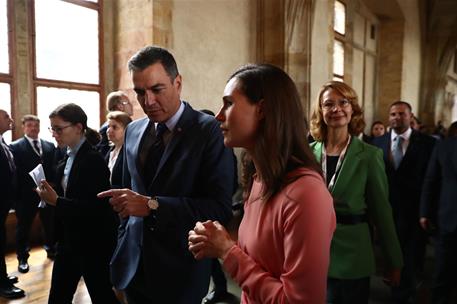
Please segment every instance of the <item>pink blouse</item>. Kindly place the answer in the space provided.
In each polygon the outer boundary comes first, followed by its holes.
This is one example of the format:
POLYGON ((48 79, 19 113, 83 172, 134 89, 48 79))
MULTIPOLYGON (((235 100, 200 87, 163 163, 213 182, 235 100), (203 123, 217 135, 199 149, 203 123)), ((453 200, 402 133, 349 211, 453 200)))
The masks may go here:
POLYGON ((242 303, 310 303, 314 304, 325 303, 326 295, 326 284, 331 240, 336 224, 333 206, 333 200, 326 187, 321 176, 309 169, 299 168, 292 172, 290 176, 301 176, 288 185, 279 193, 265 203, 259 199, 262 185, 259 181, 255 180, 249 197, 245 204, 245 213, 239 229, 239 237, 238 244, 232 247, 224 259, 224 268, 242 288, 242 303))

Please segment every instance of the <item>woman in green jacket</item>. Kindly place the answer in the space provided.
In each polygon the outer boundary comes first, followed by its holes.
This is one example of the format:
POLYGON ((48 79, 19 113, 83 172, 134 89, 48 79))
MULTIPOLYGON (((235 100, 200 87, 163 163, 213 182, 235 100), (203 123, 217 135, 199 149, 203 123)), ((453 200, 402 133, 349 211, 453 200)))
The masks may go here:
POLYGON ((400 270, 403 264, 402 254, 394 226, 391 209, 388 199, 388 187, 381 150, 358 139, 357 135, 362 132, 365 124, 355 91, 343 82, 331 81, 322 87, 312 115, 310 131, 316 142, 312 143, 311 147, 319 163, 321 164, 328 188, 334 199, 334 206, 337 217, 337 227, 332 240, 330 262, 327 285, 327 303, 368 303, 370 278, 375 271, 375 262, 369 224, 373 225, 386 258, 387 269, 385 279, 388 284, 398 285, 400 278, 400 270))

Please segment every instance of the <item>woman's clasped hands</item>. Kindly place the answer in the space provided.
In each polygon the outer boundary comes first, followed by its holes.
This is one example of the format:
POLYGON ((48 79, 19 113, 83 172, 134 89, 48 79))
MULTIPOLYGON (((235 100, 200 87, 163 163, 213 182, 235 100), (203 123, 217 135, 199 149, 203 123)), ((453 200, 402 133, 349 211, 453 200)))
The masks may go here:
POLYGON ((204 222, 197 222, 193 230, 189 231, 188 243, 189 249, 196 259, 201 259, 210 257, 213 258, 219 258, 223 259, 228 252, 235 244, 226 230, 218 221, 211 221, 209 220, 204 222))

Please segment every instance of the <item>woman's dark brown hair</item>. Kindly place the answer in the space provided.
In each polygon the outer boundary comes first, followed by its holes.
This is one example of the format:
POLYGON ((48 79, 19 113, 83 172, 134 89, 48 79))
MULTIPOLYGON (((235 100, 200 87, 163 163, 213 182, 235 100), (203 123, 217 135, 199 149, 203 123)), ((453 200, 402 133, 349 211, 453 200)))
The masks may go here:
MULTIPOLYGON (((256 172, 265 185, 262 191, 262 197, 266 201, 274 195, 282 188, 293 180, 286 180, 287 173, 298 167, 303 166, 320 173, 320 169, 306 141, 306 131, 304 122, 304 114, 300 98, 294 82, 284 71, 277 67, 267 64, 255 64, 241 67, 229 79, 235 78, 239 88, 252 104, 262 103, 264 118, 260 121, 256 136, 254 148, 251 155, 256 163, 256 172)), ((252 181, 248 179, 248 185, 252 185, 252 181)), ((248 177, 252 179, 252 175, 248 177)))

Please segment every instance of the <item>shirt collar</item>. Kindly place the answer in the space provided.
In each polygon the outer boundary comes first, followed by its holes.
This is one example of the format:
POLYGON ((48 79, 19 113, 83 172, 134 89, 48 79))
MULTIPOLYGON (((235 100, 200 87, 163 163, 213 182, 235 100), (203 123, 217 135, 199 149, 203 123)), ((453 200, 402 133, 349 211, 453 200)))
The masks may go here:
POLYGON ((183 102, 181 100, 180 105, 180 106, 177 112, 170 118, 165 122, 166 125, 168 130, 172 132, 176 126, 180 118, 181 117, 185 107, 183 102))
POLYGON ((40 142, 39 138, 34 139, 24 134, 24 137, 31 143, 33 143, 34 140, 37 140, 39 144, 40 142))
POLYGON ((409 127, 406 131, 400 134, 397 134, 394 129, 392 129, 391 136, 391 141, 393 142, 397 136, 401 136, 405 141, 409 141, 412 131, 411 127, 410 129, 409 127))
POLYGON ((85 141, 86 140, 85 137, 82 137, 79 143, 73 148, 67 147, 67 155, 70 156, 75 156, 79 150, 82 145, 85 141))

